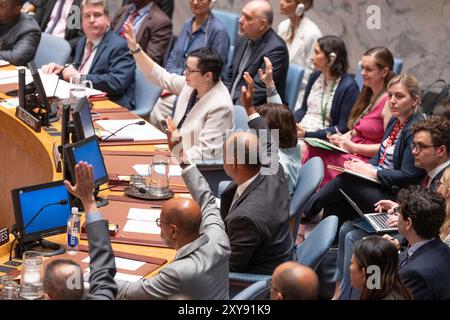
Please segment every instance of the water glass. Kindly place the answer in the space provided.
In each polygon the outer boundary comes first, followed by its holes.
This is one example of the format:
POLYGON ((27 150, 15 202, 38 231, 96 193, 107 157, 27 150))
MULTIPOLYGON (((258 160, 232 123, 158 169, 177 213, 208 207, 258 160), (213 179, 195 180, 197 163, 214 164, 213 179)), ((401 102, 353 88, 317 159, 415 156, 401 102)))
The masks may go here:
POLYGON ((93 84, 90 80, 86 80, 86 75, 74 74, 70 76, 70 98, 72 102, 76 102, 77 100, 82 98, 88 95, 87 92, 87 88, 91 89, 93 88, 93 84))
POLYGON ((140 175, 131 175, 130 178, 130 188, 137 191, 141 188, 146 188, 146 181, 144 177, 140 175))
POLYGON ((42 298, 44 294, 43 285, 44 270, 43 257, 41 253, 36 251, 27 251, 23 253, 22 270, 20 284, 21 285, 20 292, 20 297, 24 299, 31 300, 38 299, 42 298))
POLYGON ((13 281, 12 277, 8 275, 7 275, 0 277, 0 300, 17 300, 18 298, 19 288, 17 283, 13 281))
POLYGON ((151 165, 149 166, 150 186, 150 192, 155 195, 166 195, 169 191, 169 169, 170 171, 169 159, 164 156, 158 155, 153 157, 151 165))

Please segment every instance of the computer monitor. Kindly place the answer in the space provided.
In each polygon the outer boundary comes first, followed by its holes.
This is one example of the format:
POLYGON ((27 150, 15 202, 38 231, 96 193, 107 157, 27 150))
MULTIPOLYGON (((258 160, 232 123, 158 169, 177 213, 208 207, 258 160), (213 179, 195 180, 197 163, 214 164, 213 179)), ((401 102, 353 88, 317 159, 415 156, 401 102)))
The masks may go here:
POLYGON ((72 119, 74 124, 75 134, 75 140, 73 136, 72 138, 73 140, 80 141, 95 135, 95 131, 90 110, 89 102, 86 96, 78 100, 74 107, 72 115, 72 119))
POLYGON ((55 118, 55 112, 51 110, 51 106, 50 105, 40 76, 37 68, 34 62, 29 62, 27 65, 31 73, 36 90, 36 93, 38 97, 37 103, 39 104, 34 107, 39 107, 37 114, 41 120, 41 125, 44 126, 48 125, 52 116, 51 122, 57 121, 57 117, 55 118))
POLYGON ((44 252, 44 255, 52 255, 64 252, 64 248, 59 245, 43 240, 43 238, 63 233, 67 231, 67 221, 71 211, 69 194, 62 180, 48 183, 19 188, 12 190, 11 192, 16 224, 16 229, 18 233, 19 247, 16 247, 16 257, 20 258, 23 251, 30 250, 34 247, 41 246, 56 250, 57 251, 44 252))
POLYGON ((68 167, 71 177, 75 177, 75 165, 81 161, 84 161, 88 163, 93 166, 93 170, 95 185, 97 187, 109 181, 109 179, 104 162, 103 156, 102 156, 96 135, 90 137, 76 143, 70 145, 66 145, 65 150, 65 155, 67 162, 68 167))

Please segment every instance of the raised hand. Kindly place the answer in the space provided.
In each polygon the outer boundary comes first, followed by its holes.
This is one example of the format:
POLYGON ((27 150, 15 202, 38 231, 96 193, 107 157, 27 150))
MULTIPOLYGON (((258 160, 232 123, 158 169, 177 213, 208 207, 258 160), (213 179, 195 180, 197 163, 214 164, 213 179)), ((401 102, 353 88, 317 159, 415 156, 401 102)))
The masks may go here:
POLYGON ((243 77, 247 84, 247 87, 243 86, 242 87, 241 103, 244 107, 245 108, 248 115, 250 115, 254 113, 256 113, 256 109, 253 107, 254 85, 254 81, 253 79, 248 72, 244 72, 244 76, 243 77))
POLYGON ((166 132, 168 139, 168 143, 169 149, 172 153, 173 156, 180 162, 186 159, 183 149, 182 138, 171 117, 169 115, 166 119, 166 121, 167 127, 166 132))
POLYGON ((137 49, 139 45, 136 40, 136 36, 133 30, 132 25, 128 20, 124 25, 124 36, 127 42, 129 49, 134 51, 135 50, 137 49))
POLYGON ((265 69, 265 73, 263 73, 262 69, 258 69, 259 76, 262 82, 264 82, 266 86, 266 88, 275 88, 275 84, 273 80, 273 67, 271 62, 269 58, 268 57, 264 57, 265 69))
POLYGON ((85 212, 91 212, 96 211, 95 199, 93 193, 95 186, 94 182, 93 169, 92 165, 91 165, 86 162, 79 162, 75 167, 75 185, 72 185, 69 181, 65 180, 64 182, 67 189, 71 194, 78 198, 82 201, 85 212))

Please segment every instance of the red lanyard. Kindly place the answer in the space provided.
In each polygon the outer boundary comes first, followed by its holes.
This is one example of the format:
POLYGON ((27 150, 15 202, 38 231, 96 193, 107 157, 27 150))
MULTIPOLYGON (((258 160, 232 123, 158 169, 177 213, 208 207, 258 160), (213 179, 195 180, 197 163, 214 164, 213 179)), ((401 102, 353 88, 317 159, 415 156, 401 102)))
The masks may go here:
POLYGON ((397 119, 394 127, 388 139, 383 155, 381 155, 379 162, 379 166, 381 166, 385 163, 387 156, 388 149, 393 145, 399 133, 403 128, 409 119, 409 117, 402 123, 397 119))

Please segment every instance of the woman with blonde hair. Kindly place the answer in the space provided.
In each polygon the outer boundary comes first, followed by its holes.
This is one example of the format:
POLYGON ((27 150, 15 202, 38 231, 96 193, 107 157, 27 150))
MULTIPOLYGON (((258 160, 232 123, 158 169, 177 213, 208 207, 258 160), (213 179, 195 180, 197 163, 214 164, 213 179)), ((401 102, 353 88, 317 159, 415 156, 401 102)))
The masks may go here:
POLYGON ((440 180, 440 185, 437 191, 446 199, 446 217, 440 231, 440 239, 444 242, 450 247, 450 168, 447 168, 440 180))

